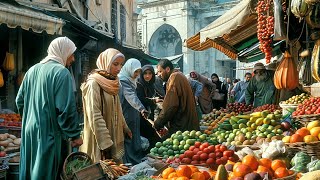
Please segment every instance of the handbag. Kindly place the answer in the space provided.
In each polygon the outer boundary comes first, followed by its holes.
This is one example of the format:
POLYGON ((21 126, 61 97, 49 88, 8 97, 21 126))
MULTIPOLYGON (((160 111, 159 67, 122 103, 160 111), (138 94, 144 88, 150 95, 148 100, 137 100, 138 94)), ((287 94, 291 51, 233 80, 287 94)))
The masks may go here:
MULTIPOLYGON (((221 101, 224 100, 225 96, 225 94, 221 93, 215 91, 213 94, 212 98, 213 100, 217 100, 221 101)), ((221 83, 221 88, 222 90, 223 83, 221 83)))

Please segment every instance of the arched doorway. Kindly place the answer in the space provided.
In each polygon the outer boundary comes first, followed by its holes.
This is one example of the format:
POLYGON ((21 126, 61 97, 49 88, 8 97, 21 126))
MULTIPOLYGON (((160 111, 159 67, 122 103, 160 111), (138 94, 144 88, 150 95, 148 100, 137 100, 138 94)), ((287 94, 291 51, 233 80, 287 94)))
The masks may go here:
MULTIPOLYGON (((153 33, 149 42, 149 54, 150 54, 156 57, 167 57, 182 54, 182 40, 180 35, 178 31, 172 26, 168 24, 164 24, 161 26, 153 33)), ((181 58, 178 63, 178 64, 182 69, 183 63, 183 58, 181 58)))

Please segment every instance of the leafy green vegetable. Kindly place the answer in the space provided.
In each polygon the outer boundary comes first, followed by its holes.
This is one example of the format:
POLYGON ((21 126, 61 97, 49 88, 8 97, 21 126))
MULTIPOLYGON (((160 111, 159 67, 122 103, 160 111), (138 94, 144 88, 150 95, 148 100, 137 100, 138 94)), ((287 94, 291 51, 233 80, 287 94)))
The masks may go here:
POLYGON ((74 172, 75 172, 91 165, 90 161, 88 160, 84 160, 77 159, 73 160, 67 163, 66 170, 66 172, 67 176, 71 176, 73 173, 74 172))

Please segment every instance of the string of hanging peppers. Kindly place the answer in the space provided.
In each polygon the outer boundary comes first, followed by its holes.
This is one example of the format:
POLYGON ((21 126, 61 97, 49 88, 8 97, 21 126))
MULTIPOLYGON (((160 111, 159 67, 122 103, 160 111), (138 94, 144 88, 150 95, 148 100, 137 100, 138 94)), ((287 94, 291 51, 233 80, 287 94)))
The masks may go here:
POLYGON ((259 49, 265 54, 266 63, 270 63, 272 55, 272 40, 271 36, 274 32, 274 17, 271 15, 273 14, 272 7, 272 0, 259 0, 258 3, 256 10, 258 17, 257 36, 260 43, 259 49))

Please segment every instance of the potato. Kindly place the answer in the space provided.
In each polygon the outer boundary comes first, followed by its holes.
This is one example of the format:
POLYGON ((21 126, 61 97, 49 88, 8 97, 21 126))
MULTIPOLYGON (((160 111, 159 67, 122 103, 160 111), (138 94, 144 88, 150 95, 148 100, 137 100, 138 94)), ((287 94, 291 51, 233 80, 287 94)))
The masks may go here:
POLYGON ((15 144, 11 142, 11 143, 8 144, 8 147, 16 147, 18 145, 15 145, 15 144))
POLYGON ((12 142, 16 145, 20 145, 21 143, 21 138, 18 138, 16 139, 12 142))
POLYGON ((9 137, 5 134, 0 134, 0 141, 3 141, 7 139, 9 137))
POLYGON ((10 138, 14 140, 15 139, 16 139, 18 138, 14 135, 10 134, 9 137, 10 138))
POLYGON ((4 140, 6 141, 0 141, 0 146, 8 147, 7 146, 9 145, 10 141, 4 140))

